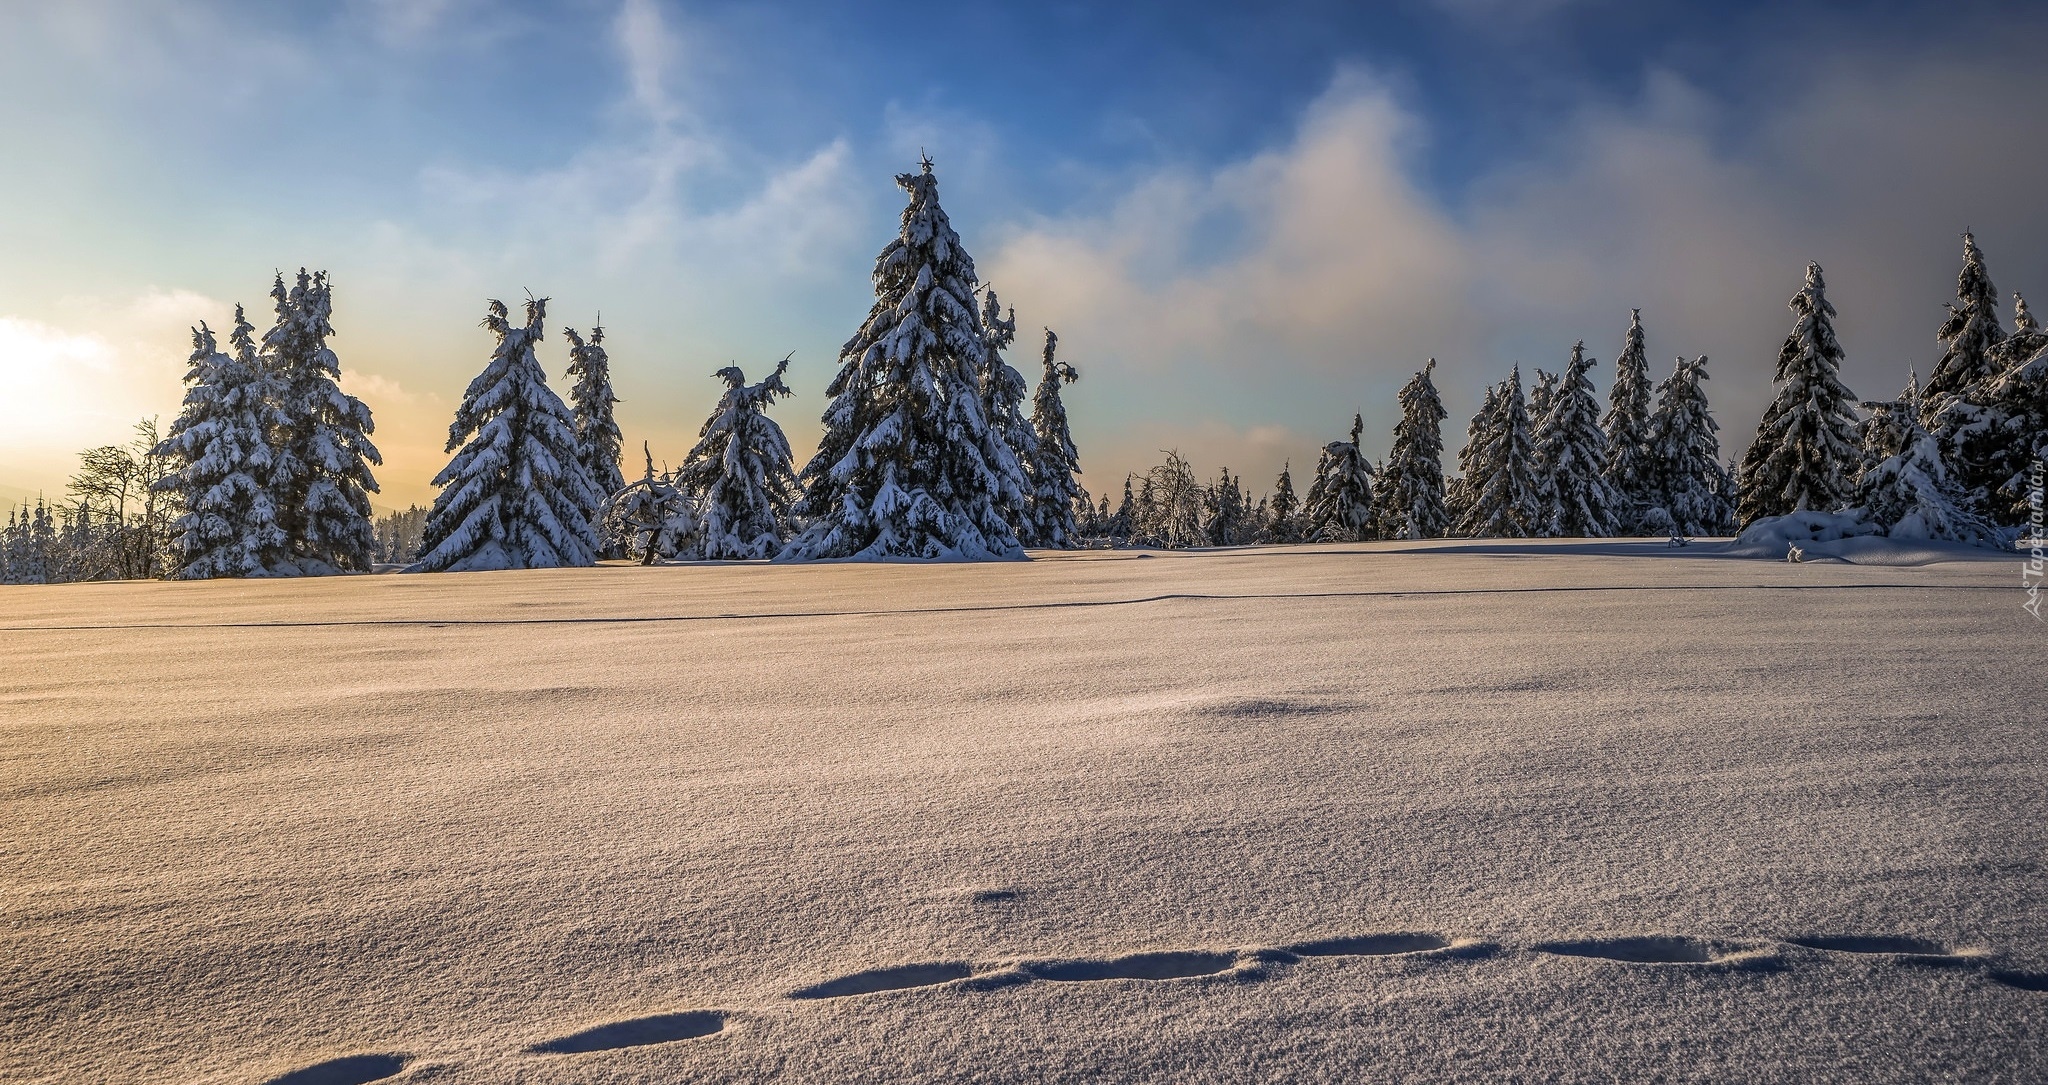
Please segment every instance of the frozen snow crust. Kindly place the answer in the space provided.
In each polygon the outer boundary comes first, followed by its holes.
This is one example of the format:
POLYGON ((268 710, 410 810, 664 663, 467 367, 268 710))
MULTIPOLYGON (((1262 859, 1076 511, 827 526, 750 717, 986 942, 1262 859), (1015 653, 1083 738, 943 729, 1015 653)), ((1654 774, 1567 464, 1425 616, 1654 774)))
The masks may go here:
POLYGON ((1609 541, 1318 546, 1182 553, 1084 552, 987 565, 677 566, 249 582, 91 584, 0 588, 0 1081, 231 1083, 821 1081, 2040 1081, 2048 1064, 2048 730, 2040 725, 2044 630, 2023 609, 2015 558, 1984 552, 1909 568, 1724 559, 1725 544, 1609 541))

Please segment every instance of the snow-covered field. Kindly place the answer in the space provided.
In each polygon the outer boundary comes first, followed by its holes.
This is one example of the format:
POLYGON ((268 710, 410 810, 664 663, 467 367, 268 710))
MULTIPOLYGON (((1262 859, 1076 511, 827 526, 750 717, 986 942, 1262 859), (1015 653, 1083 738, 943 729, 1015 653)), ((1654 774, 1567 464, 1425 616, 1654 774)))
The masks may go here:
POLYGON ((975 566, 703 567, 0 589, 0 1080, 12 1082, 600 1082, 708 1081, 2043 1080, 2048 1074, 2048 655, 2010 555, 1893 566, 1739 560, 1651 544, 1438 543, 1183 553, 1103 552, 975 566))

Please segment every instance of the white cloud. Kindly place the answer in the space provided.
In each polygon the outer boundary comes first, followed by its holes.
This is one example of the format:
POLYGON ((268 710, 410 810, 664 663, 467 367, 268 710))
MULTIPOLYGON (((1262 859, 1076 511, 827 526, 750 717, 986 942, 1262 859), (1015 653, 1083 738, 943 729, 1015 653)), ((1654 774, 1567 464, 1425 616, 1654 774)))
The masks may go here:
POLYGON ((1771 392, 1771 366, 1806 259, 1823 262, 1841 318, 1851 387, 1889 393, 1913 363, 1927 371, 1942 303, 1952 296, 1961 229, 1975 226, 2000 286, 2047 290, 2048 214, 2030 181, 2048 172, 2048 143, 2023 137, 2048 89, 2042 69, 1941 57, 1845 55, 1785 91, 1769 114, 1751 122, 1671 75, 1652 73, 1645 96, 1633 105, 1590 108, 1560 128, 1538 155, 1502 167, 1453 209, 1409 178, 1421 127, 1386 88, 1350 73, 1309 109, 1288 143, 1211 171, 1164 170, 1140 179, 1103 211, 1026 223, 1004 237, 982 268, 1028 321, 1052 324, 1085 376, 1070 395, 1088 466, 1110 479, 1157 458, 1133 433, 1171 417, 1189 437, 1176 442, 1205 473, 1225 463, 1259 479, 1287 453, 1301 464, 1363 409, 1373 455, 1382 455, 1396 411, 1392 393, 1429 356, 1440 358, 1450 462, 1479 391, 1516 361, 1556 369, 1580 337, 1603 363, 1612 359, 1633 307, 1642 307, 1659 371, 1677 354, 1708 354, 1726 452, 1740 451, 1771 392), (1262 464, 1235 431, 1282 423, 1303 436, 1262 464))
POLYGON ((14 316, 0 317, 0 421, 0 455, 0 480, 14 485, 56 487, 75 467, 76 446, 127 442, 134 422, 153 414, 167 421, 178 409, 191 339, 190 326, 204 319, 224 333, 232 306, 190 291, 153 289, 125 302, 73 298, 67 310, 92 313, 89 330, 14 316))
POLYGON ((682 46, 653 0, 624 0, 614 21, 614 39, 625 61, 633 101, 655 124, 665 127, 673 125, 683 118, 685 112, 669 90, 670 73, 679 58, 682 46))

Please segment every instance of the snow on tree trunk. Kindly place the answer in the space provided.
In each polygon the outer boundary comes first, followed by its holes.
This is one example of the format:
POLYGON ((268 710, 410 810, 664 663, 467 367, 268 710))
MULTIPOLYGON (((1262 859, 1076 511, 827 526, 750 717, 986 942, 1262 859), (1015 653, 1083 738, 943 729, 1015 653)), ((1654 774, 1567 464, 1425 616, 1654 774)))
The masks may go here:
POLYGON ((432 481, 440 488, 423 534, 422 555, 409 572, 459 571, 587 566, 595 562, 597 542, 586 513, 601 502, 576 454, 577 446, 570 410, 548 386, 534 348, 543 339, 546 298, 527 301, 525 326, 510 325, 505 304, 492 300, 484 324, 499 340, 489 364, 468 386, 451 427, 447 449, 456 454, 432 481))
POLYGON ((278 522, 286 537, 291 559, 279 572, 320 573, 369 570, 375 541, 369 494, 379 492, 370 467, 383 461, 369 438, 375 427, 368 407, 339 389, 339 363, 326 341, 333 333, 331 287, 324 271, 310 276, 303 267, 288 291, 280 274, 272 291, 277 321, 263 338, 262 361, 280 385, 282 423, 277 441, 276 498, 278 522))
POLYGON ((1411 539, 1435 538, 1443 534, 1448 526, 1441 459, 1442 447, 1441 424, 1446 415, 1431 377, 1436 362, 1433 358, 1399 392, 1403 415, 1395 427, 1392 448, 1378 487, 1384 513, 1380 527, 1382 536, 1411 539))
POLYGON ((231 340, 234 357, 219 352, 214 333, 202 322, 193 332, 193 350, 182 412, 155 451, 174 466, 156 486, 177 496, 185 510, 175 523, 178 576, 189 579, 260 576, 289 563, 285 535, 277 523, 272 435, 283 431, 278 383, 261 363, 242 307, 237 305, 231 340))
POLYGON ((1046 328, 1043 355, 1043 374, 1035 393, 1031 418, 1036 458, 1030 474, 1033 489, 1030 507, 1031 545, 1063 549, 1078 545, 1078 531, 1073 511, 1076 503, 1088 501, 1088 495, 1078 480, 1078 453, 1073 441, 1061 393, 1062 386, 1076 382, 1079 373, 1070 365, 1056 360, 1057 335, 1046 328))
POLYGON ((1741 464, 1739 487, 1739 517, 1744 526, 1762 517, 1782 515, 1797 511, 1833 512, 1845 504, 1852 488, 1848 474, 1857 464, 1855 399, 1838 375, 1844 355, 1832 325, 1837 310, 1827 301, 1820 265, 1808 263, 1805 287, 1788 303, 1797 320, 1781 349, 1775 379, 1779 387, 1741 464))
POLYGON ((1481 444, 1471 450, 1471 462, 1466 471, 1472 504, 1460 529, 1471 537, 1526 537, 1536 532, 1539 510, 1533 450, 1518 365, 1509 378, 1489 395, 1492 408, 1485 424, 1472 437, 1481 444))
POLYGON ((1652 395, 1640 309, 1632 309, 1631 325, 1625 336, 1624 349, 1615 361, 1616 374, 1609 396, 1609 409, 1602 423, 1607 443, 1607 465, 1604 477, 1615 500, 1617 532, 1636 532, 1636 518, 1642 510, 1656 503, 1656 468, 1650 446, 1649 428, 1652 395))
POLYGON ((798 511, 810 523, 786 546, 778 560, 859 559, 1023 559, 1023 550, 1002 510, 1014 458, 998 429, 986 418, 978 382, 989 353, 974 302, 975 267, 938 202, 937 183, 927 158, 920 173, 899 175, 896 182, 910 194, 898 236, 878 255, 873 275, 878 297, 865 323, 841 351, 841 369, 827 389, 826 433, 801 478, 807 488, 798 511))
POLYGON ((1658 403, 1644 434, 1647 451, 1637 475, 1645 483, 1644 530, 1654 523, 1659 529, 1686 536, 1725 534, 1732 529, 1733 508, 1728 499, 1732 486, 1720 459, 1717 422, 1712 418, 1701 382, 1707 379, 1705 355, 1693 360, 1677 359, 1672 376, 1657 385, 1658 403))
MULTIPOLYGON (((573 328, 564 328, 564 335, 571 345, 570 361, 565 374, 574 379, 569 400, 578 458, 600 499, 599 506, 586 510, 586 516, 594 525, 599 522, 602 500, 626 486, 621 469, 622 436, 614 418, 613 406, 618 402, 610 383, 608 354, 603 346, 604 334, 602 325, 593 325, 588 342, 573 328)), ((623 540, 600 538, 600 547, 609 557, 622 555, 623 540)))
POLYGON ((1349 441, 1332 442, 1326 445, 1319 459, 1314 480, 1306 500, 1305 512, 1311 538, 1339 541, 1361 541, 1372 537, 1373 511, 1373 485, 1371 464, 1361 452, 1362 416, 1355 415, 1349 441))
POLYGON ((1613 535, 1615 500, 1606 483, 1606 437, 1598 423, 1598 406, 1588 373, 1596 361, 1585 354, 1582 342, 1575 344, 1566 370, 1556 379, 1545 415, 1533 438, 1538 477, 1539 515, 1545 534, 1553 536, 1597 538, 1613 535))
POLYGON ((715 373, 728 387, 700 431, 700 438, 678 471, 677 480, 697 509, 696 556, 709 560, 743 560, 769 558, 781 552, 797 490, 790 449, 782 429, 764 413, 775 400, 793 395, 783 379, 790 361, 787 357, 759 384, 749 385, 738 367, 726 367, 715 373))

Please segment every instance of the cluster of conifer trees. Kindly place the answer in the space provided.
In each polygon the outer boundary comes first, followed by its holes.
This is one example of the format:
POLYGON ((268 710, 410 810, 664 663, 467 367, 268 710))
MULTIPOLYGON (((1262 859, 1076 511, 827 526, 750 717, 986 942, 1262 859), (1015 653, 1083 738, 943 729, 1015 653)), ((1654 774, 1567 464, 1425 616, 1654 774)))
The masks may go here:
POLYGON ((735 366, 717 371, 726 388, 679 469, 625 482, 603 328, 568 329, 570 401, 552 392, 538 358, 548 299, 528 299, 521 321, 494 300, 483 322, 497 346, 456 410, 434 504, 372 522, 368 495, 377 491, 370 410, 339 389, 326 273, 275 277, 273 326, 259 338, 238 305, 225 351, 204 322, 195 328, 183 410, 165 435, 145 422, 135 444, 87 450, 72 506, 22 506, 0 530, 0 577, 13 583, 126 576, 235 577, 355 572, 399 560, 417 572, 579 566, 610 555, 721 560, 1001 559, 1021 557, 1025 547, 1232 545, 1330 540, 1720 534, 1770 518, 1824 513, 1850 531, 1999 544, 2027 523, 2041 497, 2028 487, 2048 452, 2048 338, 2016 293, 2012 333, 2004 332, 1981 250, 1967 233, 1957 295, 1937 336, 1945 349, 1924 390, 1913 376, 1897 399, 1859 403, 1840 379, 1843 356, 1820 267, 1810 263, 1776 370, 1777 393, 1739 467, 1723 463, 1704 388, 1707 358, 1683 358, 1652 388, 1640 310, 1631 315, 1603 416, 1590 376, 1597 362, 1577 343, 1560 373, 1539 369, 1525 397, 1520 366, 1486 392, 1452 476, 1442 470, 1442 409, 1430 362, 1403 387, 1389 455, 1376 462, 1364 453, 1362 419, 1321 451, 1306 497, 1297 498, 1290 464, 1256 503, 1229 469, 1205 485, 1178 453, 1095 503, 1083 487, 1061 391, 1078 377, 1046 330, 1037 391, 1003 359, 1017 328, 949 225, 930 160, 896 179, 909 197, 897 234, 874 263, 875 305, 840 355, 817 453, 799 470, 768 407, 788 395, 787 358, 756 384, 735 366))
POLYGON ((1819 265, 1809 264, 1805 286, 1788 303, 1796 319, 1777 360, 1776 393, 1740 466, 1723 462, 1705 391, 1707 357, 1678 358, 1671 374, 1651 388, 1640 310, 1633 311, 1602 417, 1588 374, 1596 362, 1576 343, 1561 374, 1539 369, 1526 397, 1519 367, 1488 393, 1470 424, 1455 476, 1440 473, 1442 407, 1431 379, 1434 359, 1402 389, 1391 453, 1376 465, 1361 449, 1362 420, 1355 417, 1349 439, 1325 446, 1306 501, 1297 501, 1290 468, 1284 468, 1270 495, 1253 501, 1229 469, 1205 486, 1176 452, 1160 466, 1126 479, 1122 504, 1103 503, 1082 517, 1083 532, 1106 540, 1168 547, 1438 537, 1600 537, 1616 535, 1719 535, 1771 518, 1818 513, 1837 531, 1996 544, 2029 524, 2039 499, 2029 480, 2048 456, 2048 338, 2016 293, 2012 333, 1999 326, 1997 296, 1974 238, 1966 234, 1957 297, 1936 337, 1945 349, 1925 390, 1912 375, 1898 399, 1858 402, 1839 376, 1844 357, 1819 265))

